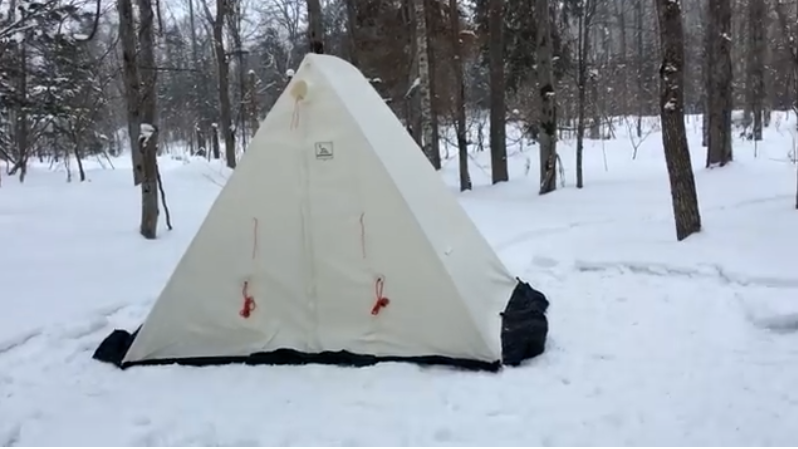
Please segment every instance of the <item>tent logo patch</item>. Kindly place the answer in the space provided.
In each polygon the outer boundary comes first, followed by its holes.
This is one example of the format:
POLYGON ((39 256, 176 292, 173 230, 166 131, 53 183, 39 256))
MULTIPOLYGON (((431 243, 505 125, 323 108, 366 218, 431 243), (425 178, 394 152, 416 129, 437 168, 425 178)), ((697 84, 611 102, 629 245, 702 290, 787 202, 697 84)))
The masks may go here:
POLYGON ((317 160, 329 160, 333 159, 334 155, 334 147, 332 142, 315 142, 315 156, 317 160))

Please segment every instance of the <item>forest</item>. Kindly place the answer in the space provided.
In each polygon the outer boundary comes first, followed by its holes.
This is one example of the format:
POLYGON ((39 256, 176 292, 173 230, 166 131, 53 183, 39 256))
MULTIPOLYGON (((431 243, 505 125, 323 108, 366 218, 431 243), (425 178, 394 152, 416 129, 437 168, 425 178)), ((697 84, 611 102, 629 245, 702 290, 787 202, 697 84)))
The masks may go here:
POLYGON ((129 153, 133 160, 132 184, 142 189, 142 236, 153 239, 165 194, 158 169, 158 156, 179 149, 192 156, 223 160, 232 170, 306 52, 325 53, 345 58, 358 67, 411 133, 436 169, 442 166, 441 142, 458 149, 461 191, 471 189, 469 151, 489 151, 493 184, 508 181, 506 127, 511 124, 521 127, 540 153, 540 195, 557 190, 560 170, 557 143, 560 139, 576 139, 576 187, 590 186, 581 166, 584 140, 615 139, 614 130, 624 127, 640 141, 653 131, 643 126, 643 117, 660 116, 679 241, 702 229, 689 153, 706 151, 706 167, 722 167, 733 160, 733 138, 760 140, 773 110, 796 110, 798 54, 798 2, 789 0, 339 0, 0 0, 0 184, 15 176, 24 183, 30 160, 77 166, 66 171, 85 181, 82 160, 95 157, 112 165, 114 157, 129 153), (685 114, 703 115, 704 148, 688 148, 685 136, 685 114))

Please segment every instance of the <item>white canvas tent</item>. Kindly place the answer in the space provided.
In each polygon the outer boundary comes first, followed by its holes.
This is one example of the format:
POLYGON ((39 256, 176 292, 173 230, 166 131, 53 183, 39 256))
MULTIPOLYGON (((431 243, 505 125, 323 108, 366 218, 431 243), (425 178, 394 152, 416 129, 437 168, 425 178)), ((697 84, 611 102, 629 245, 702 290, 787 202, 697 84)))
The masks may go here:
POLYGON ((224 187, 141 328, 133 335, 116 330, 100 347, 94 357, 123 366, 152 363, 217 363, 231 361, 278 363, 325 361, 361 364, 384 360, 452 361, 497 367, 502 361, 502 314, 513 294, 529 306, 530 289, 511 275, 479 232, 407 131, 358 69, 337 57, 311 54, 304 59, 286 89, 262 123, 244 156, 224 187))

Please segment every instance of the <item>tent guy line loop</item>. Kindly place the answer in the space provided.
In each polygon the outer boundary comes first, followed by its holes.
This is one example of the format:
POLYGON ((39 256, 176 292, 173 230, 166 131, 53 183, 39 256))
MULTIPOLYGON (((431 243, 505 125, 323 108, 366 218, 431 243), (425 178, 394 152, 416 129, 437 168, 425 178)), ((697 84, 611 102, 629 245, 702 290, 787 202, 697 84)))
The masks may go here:
POLYGON ((384 296, 383 295, 384 282, 384 278, 385 277, 381 276, 376 279, 375 286, 376 300, 371 312, 372 315, 378 315, 381 309, 388 306, 391 300, 384 296))
MULTIPOLYGON (((252 312, 257 306, 255 302, 254 297, 250 295, 248 291, 249 287, 249 281, 245 281, 242 288, 243 304, 241 310, 239 311, 239 315, 244 318, 249 318, 252 312)), ((258 218, 253 216, 253 233, 252 260, 255 260, 258 252, 258 218)))
POLYGON ((251 314, 257 307, 253 296, 249 295, 248 290, 249 282, 245 281, 243 286, 242 293, 244 299, 242 308, 239 314, 244 318, 249 318, 251 314))

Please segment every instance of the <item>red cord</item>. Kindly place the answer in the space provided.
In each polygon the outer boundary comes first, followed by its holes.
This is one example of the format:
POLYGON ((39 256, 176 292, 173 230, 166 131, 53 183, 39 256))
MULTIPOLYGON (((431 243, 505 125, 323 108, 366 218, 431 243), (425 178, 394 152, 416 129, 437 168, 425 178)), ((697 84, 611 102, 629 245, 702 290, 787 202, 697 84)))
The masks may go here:
POLYGON ((376 281, 375 285, 376 301, 372 309, 371 314, 375 315, 379 314, 380 310, 390 304, 390 300, 386 297, 383 296, 384 279, 380 276, 376 281))
POLYGON ((248 281, 245 281, 242 291, 243 298, 244 296, 243 306, 239 314, 244 318, 249 318, 252 311, 256 308, 256 304, 253 297, 248 294, 248 281))

